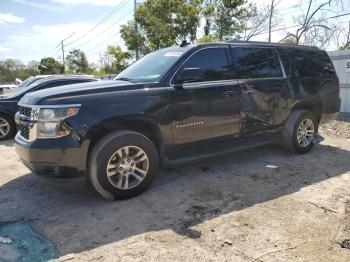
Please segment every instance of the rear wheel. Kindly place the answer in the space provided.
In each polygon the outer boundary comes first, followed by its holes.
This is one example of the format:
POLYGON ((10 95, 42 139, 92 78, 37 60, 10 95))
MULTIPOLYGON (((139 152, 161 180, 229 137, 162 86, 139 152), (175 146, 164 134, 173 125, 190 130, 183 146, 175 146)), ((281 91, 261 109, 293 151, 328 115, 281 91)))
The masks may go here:
POLYGON ((12 118, 6 115, 2 114, 0 114, 0 141, 11 139, 15 134, 16 130, 16 126, 15 123, 12 118))
POLYGON ((290 115, 284 127, 282 135, 284 147, 288 150, 293 152, 300 153, 306 153, 310 151, 313 147, 314 143, 313 142, 314 135, 317 134, 318 127, 318 123, 315 116, 311 111, 305 110, 293 110, 290 115))
POLYGON ((119 131, 110 134, 100 140, 95 146, 91 154, 90 159, 89 175, 91 183, 97 192, 105 198, 110 199, 123 199, 135 196, 145 191, 151 183, 155 174, 158 170, 159 160, 158 154, 154 145, 148 138, 141 134, 131 131, 119 131))

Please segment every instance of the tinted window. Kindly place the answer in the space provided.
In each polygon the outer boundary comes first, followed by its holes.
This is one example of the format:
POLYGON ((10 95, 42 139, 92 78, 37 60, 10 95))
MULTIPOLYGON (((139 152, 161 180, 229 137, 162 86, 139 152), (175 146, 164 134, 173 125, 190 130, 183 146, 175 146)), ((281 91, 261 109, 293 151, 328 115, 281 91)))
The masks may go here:
POLYGON ((281 66, 275 54, 272 49, 266 48, 233 48, 234 62, 234 66, 235 78, 241 79, 252 78, 283 77, 281 66))
POLYGON ((197 82, 204 81, 213 81, 229 79, 229 65, 226 52, 226 48, 206 48, 208 49, 203 49, 197 52, 190 57, 181 68, 178 73, 181 74, 181 71, 185 68, 200 68, 203 73, 203 79, 197 82))
POLYGON ((306 50, 298 49, 290 49, 286 51, 293 63, 297 69, 300 76, 305 77, 334 77, 336 76, 334 68, 328 56, 325 52, 321 51, 306 50))

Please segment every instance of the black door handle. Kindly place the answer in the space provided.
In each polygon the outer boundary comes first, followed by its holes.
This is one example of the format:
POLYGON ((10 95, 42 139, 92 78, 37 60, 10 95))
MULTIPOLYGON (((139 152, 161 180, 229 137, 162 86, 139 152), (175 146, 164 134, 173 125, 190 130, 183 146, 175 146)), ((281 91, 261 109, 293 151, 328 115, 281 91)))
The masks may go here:
POLYGON ((232 91, 225 91, 227 92, 223 92, 222 95, 226 97, 230 97, 234 95, 234 92, 232 91))

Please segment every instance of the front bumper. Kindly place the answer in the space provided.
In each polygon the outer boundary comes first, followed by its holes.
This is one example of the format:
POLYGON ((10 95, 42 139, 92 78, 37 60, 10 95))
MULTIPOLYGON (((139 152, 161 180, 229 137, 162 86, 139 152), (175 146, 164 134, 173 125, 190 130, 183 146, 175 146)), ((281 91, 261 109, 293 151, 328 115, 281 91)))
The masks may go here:
POLYGON ((86 162, 88 147, 78 141, 74 140, 71 136, 53 139, 39 139, 32 142, 27 142, 22 139, 20 135, 17 134, 15 141, 15 145, 16 151, 24 165, 28 167, 32 172, 38 175, 55 178, 66 178, 82 176, 86 174, 86 162))

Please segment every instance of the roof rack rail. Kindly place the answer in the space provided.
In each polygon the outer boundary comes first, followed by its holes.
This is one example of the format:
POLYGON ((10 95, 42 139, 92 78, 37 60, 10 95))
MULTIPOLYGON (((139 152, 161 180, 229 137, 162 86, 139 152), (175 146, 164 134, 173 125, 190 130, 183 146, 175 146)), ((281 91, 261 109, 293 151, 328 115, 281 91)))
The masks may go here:
POLYGON ((290 47, 300 48, 315 49, 319 49, 319 48, 315 46, 311 46, 294 44, 279 43, 269 42, 255 41, 237 40, 225 40, 227 41, 223 41, 223 43, 235 43, 239 44, 248 43, 254 45, 260 45, 273 46, 290 47))

